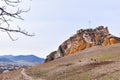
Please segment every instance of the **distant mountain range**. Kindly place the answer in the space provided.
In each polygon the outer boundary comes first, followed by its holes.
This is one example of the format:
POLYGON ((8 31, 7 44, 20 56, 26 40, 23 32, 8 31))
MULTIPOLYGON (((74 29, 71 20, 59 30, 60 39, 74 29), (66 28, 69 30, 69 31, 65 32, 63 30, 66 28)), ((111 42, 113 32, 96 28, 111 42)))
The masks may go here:
POLYGON ((8 63, 19 64, 32 65, 42 64, 44 61, 44 59, 42 58, 40 58, 34 55, 20 55, 16 56, 10 55, 2 55, 4 56, 0 56, 0 63, 8 63))

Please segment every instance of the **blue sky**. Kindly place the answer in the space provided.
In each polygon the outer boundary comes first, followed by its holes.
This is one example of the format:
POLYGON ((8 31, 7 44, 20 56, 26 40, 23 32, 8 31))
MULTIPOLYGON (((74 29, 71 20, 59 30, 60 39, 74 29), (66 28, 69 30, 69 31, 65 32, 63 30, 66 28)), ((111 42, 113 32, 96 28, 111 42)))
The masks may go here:
POLYGON ((119 32, 120 22, 120 1, 118 0, 34 0, 30 1, 23 1, 22 8, 29 8, 27 7, 31 6, 31 11, 22 15, 25 20, 23 21, 19 21, 19 19, 16 23, 24 29, 28 30, 30 32, 34 32, 36 36, 31 38, 32 37, 27 37, 23 35, 19 34, 13 34, 13 36, 18 37, 19 37, 19 40, 15 41, 14 42, 10 40, 6 33, 0 32, 0 38, 1 36, 0 42, 1 46, 0 47, 0 55, 4 55, 9 54, 17 55, 21 54, 25 55, 30 54, 34 54, 40 57, 44 57, 44 58, 51 52, 57 49, 60 44, 74 34, 75 34, 78 29, 90 28, 94 28, 100 25, 108 26, 108 27, 110 31, 113 35, 120 36, 120 30, 119 32), (91 21, 91 26, 89 26, 89 21, 91 21))

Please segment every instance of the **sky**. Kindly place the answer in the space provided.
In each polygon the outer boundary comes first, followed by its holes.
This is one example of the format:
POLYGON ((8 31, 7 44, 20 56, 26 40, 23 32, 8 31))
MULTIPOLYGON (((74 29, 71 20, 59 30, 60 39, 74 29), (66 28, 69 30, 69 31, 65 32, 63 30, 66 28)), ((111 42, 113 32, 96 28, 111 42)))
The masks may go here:
MULTIPOLYGON (((20 38, 16 41, 11 41, 7 34, 4 32, 0 32, 0 55, 27 55, 31 54, 36 55, 40 57, 44 58, 51 52, 57 50, 60 44, 71 36, 75 34, 77 30, 81 29, 92 28, 96 28, 96 27, 101 25, 106 26, 109 28, 110 33, 116 36, 120 37, 120 8, 120 0, 33 0, 31 1, 27 0, 23 1, 23 0, 22 1, 20 5, 21 9, 27 9, 30 7, 31 10, 28 12, 23 14, 22 16, 24 19, 24 21, 19 20, 15 20, 13 23, 16 25, 18 25, 23 29, 27 30, 30 33, 35 33, 35 36, 33 37, 28 37, 24 35, 16 33, 12 34, 11 35, 15 38, 20 38), (88 23, 91 22, 91 24, 88 23)), ((11 25, 14 25, 14 24, 11 23, 11 25)))

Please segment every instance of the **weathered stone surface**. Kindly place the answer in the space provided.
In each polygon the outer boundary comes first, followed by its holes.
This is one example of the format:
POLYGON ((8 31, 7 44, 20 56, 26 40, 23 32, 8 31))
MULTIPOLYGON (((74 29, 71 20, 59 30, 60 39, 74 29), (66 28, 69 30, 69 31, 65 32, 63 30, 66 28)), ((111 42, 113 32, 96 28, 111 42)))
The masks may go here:
POLYGON ((54 51, 50 53, 47 57, 44 62, 46 62, 51 61, 55 59, 55 57, 54 57, 57 52, 58 51, 54 51))
POLYGON ((69 55, 74 54, 77 52, 78 52, 87 48, 93 47, 98 45, 102 46, 106 46, 115 44, 119 42, 120 42, 120 38, 114 36, 110 34, 107 27, 101 26, 99 26, 95 29, 82 29, 78 30, 76 34, 71 37, 67 40, 62 43, 59 47, 57 51, 52 52, 51 54, 47 56, 46 61, 46 62, 49 61, 65 56, 69 55))

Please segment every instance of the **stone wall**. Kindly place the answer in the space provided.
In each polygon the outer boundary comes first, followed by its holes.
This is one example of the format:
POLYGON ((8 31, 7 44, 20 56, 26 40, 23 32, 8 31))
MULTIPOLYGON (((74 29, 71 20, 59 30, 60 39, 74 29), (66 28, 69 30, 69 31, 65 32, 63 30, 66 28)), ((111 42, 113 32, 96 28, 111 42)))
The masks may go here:
POLYGON ((49 61, 65 56, 69 55, 74 54, 81 51, 81 50, 85 50, 84 49, 96 46, 100 45, 98 46, 106 46, 115 44, 119 42, 120 42, 120 38, 114 36, 110 34, 107 27, 101 26, 99 26, 95 29, 82 29, 78 30, 76 34, 71 37, 67 40, 62 43, 59 47, 57 51, 54 52, 54 56, 52 51, 52 53, 49 53, 52 55, 48 55, 47 59, 46 57, 46 62, 49 61))

